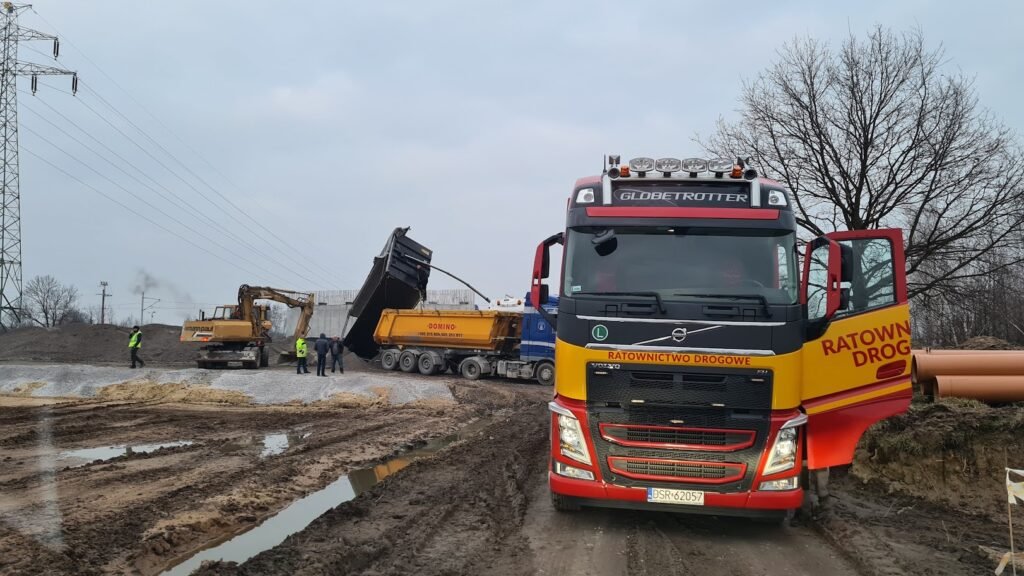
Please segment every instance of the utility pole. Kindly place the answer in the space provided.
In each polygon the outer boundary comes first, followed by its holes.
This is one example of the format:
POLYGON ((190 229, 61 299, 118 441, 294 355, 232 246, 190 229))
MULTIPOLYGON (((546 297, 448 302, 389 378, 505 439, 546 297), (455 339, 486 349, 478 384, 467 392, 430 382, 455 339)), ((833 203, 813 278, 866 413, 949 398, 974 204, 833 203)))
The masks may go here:
POLYGON ((139 321, 140 328, 144 322, 144 314, 147 309, 152 308, 156 304, 160 302, 160 300, 156 298, 146 298, 144 290, 141 293, 140 314, 139 321), (146 306, 147 299, 153 301, 149 306, 146 306))
POLYGON ((111 294, 107 294, 106 289, 109 283, 105 281, 101 281, 100 284, 102 288, 101 299, 101 312, 100 325, 105 324, 105 301, 108 296, 110 297, 114 296, 111 294))
POLYGON ((76 73, 65 69, 19 61, 17 55, 19 41, 52 40, 54 59, 60 55, 58 37, 19 26, 18 15, 32 6, 3 1, 0 5, 0 328, 15 326, 19 323, 22 313, 22 260, 18 151, 17 84, 18 76, 30 76, 32 94, 36 93, 39 75, 72 75, 72 93, 77 92, 78 80, 76 73))

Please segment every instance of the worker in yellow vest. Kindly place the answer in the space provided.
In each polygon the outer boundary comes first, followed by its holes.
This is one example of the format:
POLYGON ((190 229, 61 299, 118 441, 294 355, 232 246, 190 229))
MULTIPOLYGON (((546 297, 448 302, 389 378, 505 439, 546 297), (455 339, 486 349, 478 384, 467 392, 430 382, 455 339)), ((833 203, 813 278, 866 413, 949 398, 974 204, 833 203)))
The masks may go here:
POLYGON ((138 352, 141 347, 142 335, 139 326, 135 325, 129 335, 128 346, 130 350, 131 364, 132 369, 136 368, 136 364, 138 363, 139 367, 144 367, 145 363, 138 355, 138 352))
POLYGON ((297 374, 308 374, 307 357, 308 353, 306 341, 303 337, 296 338, 295 347, 296 355, 298 360, 297 367, 297 374))

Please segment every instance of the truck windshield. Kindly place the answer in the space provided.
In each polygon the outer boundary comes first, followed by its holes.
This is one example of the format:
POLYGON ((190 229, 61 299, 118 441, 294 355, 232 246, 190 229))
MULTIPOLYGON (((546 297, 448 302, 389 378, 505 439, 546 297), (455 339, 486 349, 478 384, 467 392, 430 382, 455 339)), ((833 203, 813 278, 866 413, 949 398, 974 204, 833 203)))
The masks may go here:
POLYGON ((569 229, 565 251, 565 283, 562 293, 570 297, 575 293, 655 292, 666 300, 686 300, 688 296, 705 299, 711 296, 763 296, 768 304, 795 304, 797 300, 797 269, 794 232, 781 230, 638 227, 591 228, 569 229))

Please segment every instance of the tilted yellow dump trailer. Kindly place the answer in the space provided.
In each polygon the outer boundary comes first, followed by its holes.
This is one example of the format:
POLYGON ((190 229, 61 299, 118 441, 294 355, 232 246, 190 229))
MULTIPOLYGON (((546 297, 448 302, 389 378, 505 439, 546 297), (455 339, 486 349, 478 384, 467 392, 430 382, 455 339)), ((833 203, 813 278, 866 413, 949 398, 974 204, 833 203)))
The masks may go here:
POLYGON ((423 374, 436 374, 448 370, 472 380, 491 375, 529 379, 536 378, 547 385, 553 377, 553 365, 548 358, 535 359, 520 356, 523 320, 523 313, 502 311, 423 310, 402 310, 386 309, 382 313, 374 334, 374 339, 381 348, 380 358, 382 367, 389 370, 401 369, 406 372, 418 371, 423 374))

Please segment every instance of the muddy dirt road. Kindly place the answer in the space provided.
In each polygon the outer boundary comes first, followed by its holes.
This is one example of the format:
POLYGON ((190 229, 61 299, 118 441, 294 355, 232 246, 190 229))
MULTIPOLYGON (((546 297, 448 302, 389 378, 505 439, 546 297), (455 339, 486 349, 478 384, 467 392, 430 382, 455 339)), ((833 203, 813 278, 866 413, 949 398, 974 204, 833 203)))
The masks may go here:
POLYGON ((992 569, 991 561, 977 553, 978 545, 1001 546, 1006 536, 999 522, 880 493, 839 474, 833 515, 784 528, 743 520, 606 510, 557 513, 550 507, 546 490, 547 388, 521 384, 451 380, 455 403, 349 407, 335 405, 271 406, 79 401, 44 404, 14 398, 0 403, 0 574, 158 574, 177 565, 172 575, 198 569, 199 574, 551 574, 560 576, 641 574, 766 575, 980 574, 992 569), (221 558, 222 549, 240 560, 200 564, 203 558, 221 558))
POLYGON ((351 502, 337 507, 279 545, 240 565, 225 563, 204 566, 201 575, 311 574, 548 574, 561 576, 594 575, 772 575, 977 574, 992 569, 988 561, 970 553, 975 542, 938 542, 945 536, 933 533, 937 518, 926 513, 886 509, 894 504, 914 508, 908 501, 891 501, 860 489, 840 476, 837 512, 827 520, 783 528, 742 520, 594 509, 569 514, 555 512, 549 505, 545 480, 546 415, 542 407, 531 407, 492 427, 474 441, 454 446, 434 460, 418 462, 351 502))

